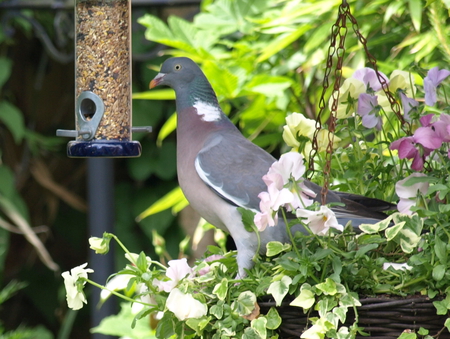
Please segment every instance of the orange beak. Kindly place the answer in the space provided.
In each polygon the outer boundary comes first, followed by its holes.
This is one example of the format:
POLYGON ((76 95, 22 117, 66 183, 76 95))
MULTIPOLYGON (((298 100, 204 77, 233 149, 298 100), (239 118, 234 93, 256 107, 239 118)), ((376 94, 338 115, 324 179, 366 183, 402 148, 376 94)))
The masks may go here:
POLYGON ((160 73, 156 75, 154 79, 150 81, 149 88, 151 89, 159 85, 163 79, 163 77, 166 75, 162 73, 160 73))

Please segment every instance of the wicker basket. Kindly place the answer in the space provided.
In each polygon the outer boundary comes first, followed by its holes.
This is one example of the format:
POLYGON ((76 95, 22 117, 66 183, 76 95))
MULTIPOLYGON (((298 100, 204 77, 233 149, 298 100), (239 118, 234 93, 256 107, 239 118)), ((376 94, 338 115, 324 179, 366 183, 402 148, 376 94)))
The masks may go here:
MULTIPOLYGON (((436 315, 436 310, 430 299, 424 296, 410 296, 405 298, 385 296, 370 298, 364 298, 360 300, 362 306, 358 307, 359 320, 358 325, 364 328, 364 332, 369 333, 371 336, 356 336, 357 339, 371 338, 380 339, 395 339, 405 331, 417 331, 421 327, 428 329, 430 335, 442 339, 450 339, 450 334, 443 324, 448 316, 440 316, 436 315)), ((289 306, 289 300, 276 308, 283 320, 279 330, 280 338, 298 338, 307 327, 311 325, 307 318, 317 316, 318 313, 304 314, 303 309, 298 307, 289 306)), ((267 299, 259 303, 262 313, 267 312, 271 307, 275 306, 275 301, 267 299)), ((349 309, 345 326, 351 326, 355 318, 353 310, 349 309)))

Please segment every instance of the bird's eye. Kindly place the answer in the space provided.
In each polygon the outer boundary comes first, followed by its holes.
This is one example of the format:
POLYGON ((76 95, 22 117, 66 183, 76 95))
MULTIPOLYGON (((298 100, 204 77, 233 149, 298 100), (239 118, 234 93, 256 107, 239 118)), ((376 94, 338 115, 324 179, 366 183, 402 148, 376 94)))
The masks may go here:
POLYGON ((175 65, 174 69, 175 67, 175 70, 179 71, 177 70, 181 70, 182 66, 180 64, 176 64, 178 65, 175 65))

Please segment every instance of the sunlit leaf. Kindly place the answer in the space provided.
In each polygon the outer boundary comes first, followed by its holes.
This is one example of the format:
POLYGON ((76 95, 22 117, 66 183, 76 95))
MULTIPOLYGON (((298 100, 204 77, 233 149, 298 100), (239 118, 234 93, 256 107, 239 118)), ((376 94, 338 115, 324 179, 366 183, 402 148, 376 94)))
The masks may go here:
POLYGON ((163 197, 157 201, 144 211, 136 217, 136 220, 139 221, 149 216, 165 210, 170 208, 179 204, 186 199, 180 187, 177 187, 168 193, 163 197))

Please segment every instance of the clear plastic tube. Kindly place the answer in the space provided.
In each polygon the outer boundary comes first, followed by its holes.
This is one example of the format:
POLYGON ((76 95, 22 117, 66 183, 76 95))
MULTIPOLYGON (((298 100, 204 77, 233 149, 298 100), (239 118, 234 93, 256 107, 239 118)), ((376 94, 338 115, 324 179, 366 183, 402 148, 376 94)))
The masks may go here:
MULTIPOLYGON (((77 109, 81 110, 80 115, 76 114, 76 119, 82 119, 89 121, 96 112, 96 106, 94 101, 90 101, 89 97, 79 102, 80 96, 85 92, 91 92, 100 98, 104 105, 103 114, 94 135, 89 137, 90 140, 108 140, 127 141, 131 140, 131 123, 132 119, 131 98, 131 0, 76 0, 75 13, 76 54, 75 65, 75 97, 78 102, 77 109)), ((84 136, 79 136, 79 139, 87 138, 84 136)))

